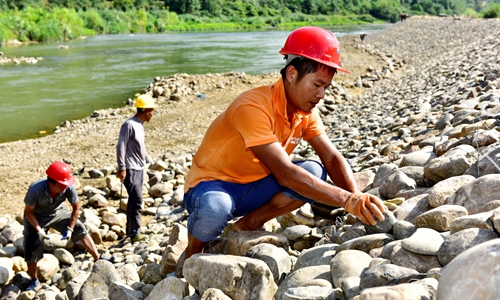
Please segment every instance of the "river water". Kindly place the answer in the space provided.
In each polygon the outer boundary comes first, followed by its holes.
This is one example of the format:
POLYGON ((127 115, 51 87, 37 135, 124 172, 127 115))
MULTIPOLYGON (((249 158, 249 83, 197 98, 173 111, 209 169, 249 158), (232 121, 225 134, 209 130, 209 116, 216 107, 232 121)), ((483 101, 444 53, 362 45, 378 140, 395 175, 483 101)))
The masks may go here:
MULTIPOLYGON (((79 119, 88 116, 95 110, 123 106, 127 99, 138 93, 158 76, 166 76, 177 73, 200 74, 239 71, 254 75, 276 71, 283 67, 283 57, 278 53, 291 30, 271 30, 267 31, 243 32, 181 33, 146 35, 104 35, 75 40, 64 43, 68 48, 59 50, 59 44, 41 44, 0 48, 7 57, 44 57, 37 64, 24 63, 17 65, 13 64, 0 66, 0 100, 2 112, 0 119, 0 143, 11 141, 38 137, 40 131, 53 132, 54 128, 65 120, 79 119)), ((371 33, 385 29, 389 24, 379 25, 347 25, 328 28, 338 37, 349 34, 371 33)))

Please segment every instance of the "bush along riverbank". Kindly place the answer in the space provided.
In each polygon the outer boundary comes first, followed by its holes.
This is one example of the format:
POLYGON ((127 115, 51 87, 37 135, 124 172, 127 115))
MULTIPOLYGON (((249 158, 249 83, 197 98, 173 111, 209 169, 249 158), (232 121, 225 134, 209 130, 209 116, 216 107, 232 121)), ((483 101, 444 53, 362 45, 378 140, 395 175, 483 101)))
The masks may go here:
MULTIPOLYGON (((118 241, 124 234, 124 212, 127 196, 114 174, 113 142, 123 121, 133 108, 98 111, 87 120, 72 123, 59 134, 33 140, 8 143, 0 148, 4 154, 0 166, 0 174, 7 171, 9 165, 23 166, 18 173, 26 180, 29 172, 41 175, 52 157, 75 157, 71 163, 76 171, 81 167, 78 156, 92 156, 78 178, 80 197, 84 203, 81 215, 103 255, 114 258, 114 263, 102 260, 95 262, 77 245, 60 244, 60 236, 54 232, 39 268, 39 277, 43 283, 36 291, 22 292, 26 285, 26 266, 22 257, 22 214, 0 216, 2 254, 0 258, 2 294, 21 299, 47 298, 60 299, 218 299, 404 299, 496 299, 500 280, 496 268, 500 251, 500 126, 500 70, 497 50, 500 46, 500 20, 412 18, 383 32, 369 36, 358 47, 382 62, 380 67, 369 67, 354 80, 334 82, 320 107, 329 136, 352 166, 361 189, 380 197, 388 207, 385 221, 368 227, 340 209, 309 205, 266 223, 266 231, 236 233, 228 226, 223 235, 208 245, 204 253, 186 260, 183 280, 172 276, 179 257, 187 243, 186 212, 182 206, 184 176, 188 173, 194 149, 158 147, 168 138, 201 141, 203 130, 197 131, 196 114, 214 117, 221 111, 208 101, 215 95, 236 93, 235 87, 246 88, 265 81, 272 82, 278 74, 253 77, 240 73, 196 75, 179 74, 157 79, 144 89, 160 103, 157 118, 167 118, 166 112, 176 110, 178 105, 194 112, 190 121, 174 115, 167 119, 175 126, 170 130, 146 128, 149 150, 145 187, 144 230, 149 240, 135 243, 118 241), (101 135, 97 149, 88 149, 85 143, 101 135), (57 153, 56 145, 68 154, 57 153), (196 97, 203 91, 207 98, 196 97), (193 109, 197 104, 203 111, 193 109)), ((301 142, 291 159, 316 158, 315 154, 307 144, 301 142)))
POLYGON ((56 7, 49 9, 38 7, 28 7, 22 10, 0 10, 0 45, 7 45, 17 41, 25 43, 32 42, 61 42, 84 36, 89 36, 102 34, 157 33, 203 31, 232 31, 286 28, 294 28, 306 25, 313 25, 324 26, 358 24, 384 23, 370 15, 353 13, 341 15, 333 15, 329 14, 321 15, 312 15, 299 12, 295 13, 289 12, 284 15, 277 12, 269 15, 254 15, 250 16, 240 15, 233 15, 214 17, 187 15, 180 15, 168 10, 160 10, 130 9, 126 11, 111 9, 99 9, 91 8, 83 10, 75 10, 74 8, 56 7))
POLYGON ((309 25, 325 26, 340 25, 383 23, 387 22, 394 23, 402 20, 403 13, 409 16, 429 15, 450 16, 464 15, 485 18, 498 18, 500 14, 500 5, 496 3, 480 4, 475 5, 464 0, 444 1, 430 5, 401 3, 394 1, 367 1, 362 4, 349 0, 344 0, 333 5, 326 1, 318 0, 314 3, 297 4, 293 2, 267 1, 250 2, 232 1, 213 1, 209 4, 185 3, 181 1, 165 1, 161 6, 159 2, 129 1, 101 1, 66 3, 55 1, 36 2, 20 0, 9 3, 0 1, 0 46, 6 45, 13 41, 28 42, 62 42, 84 36, 104 34, 154 33, 201 31, 222 31, 294 28, 309 25))

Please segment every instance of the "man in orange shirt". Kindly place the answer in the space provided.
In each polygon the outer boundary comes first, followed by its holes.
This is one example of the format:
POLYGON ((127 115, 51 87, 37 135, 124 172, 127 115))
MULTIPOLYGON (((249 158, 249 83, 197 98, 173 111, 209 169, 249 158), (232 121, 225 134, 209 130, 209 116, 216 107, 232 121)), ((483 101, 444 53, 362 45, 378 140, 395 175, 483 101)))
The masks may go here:
POLYGON ((281 71, 282 78, 273 84, 256 88, 242 93, 209 127, 200 147, 194 157, 191 169, 186 179, 184 203, 190 215, 188 221, 188 244, 183 257, 179 262, 178 277, 184 260, 194 254, 202 252, 206 243, 220 235, 231 219, 242 216, 234 225, 235 231, 255 230, 261 228, 269 220, 292 211, 306 203, 315 201, 342 207, 365 223, 375 225, 376 219, 384 220, 385 207, 381 200, 372 195, 361 193, 349 165, 327 136, 316 106, 323 97, 336 71, 349 72, 340 66, 340 44, 331 32, 318 27, 308 26, 293 30, 279 53, 285 55, 286 65, 281 71), (300 140, 309 141, 322 163, 311 160, 292 162, 289 156, 300 140), (335 184, 334 186, 326 182, 327 173, 335 184))

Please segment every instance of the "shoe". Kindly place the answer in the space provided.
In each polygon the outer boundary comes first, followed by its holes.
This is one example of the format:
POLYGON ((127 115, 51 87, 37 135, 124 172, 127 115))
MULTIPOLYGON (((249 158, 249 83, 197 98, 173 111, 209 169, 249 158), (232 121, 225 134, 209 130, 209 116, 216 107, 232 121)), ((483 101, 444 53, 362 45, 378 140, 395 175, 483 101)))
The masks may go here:
POLYGON ((27 287, 26 291, 31 291, 36 290, 34 289, 40 285, 39 279, 38 281, 37 277, 36 279, 32 279, 30 282, 29 286, 27 287))
POLYGON ((148 236, 144 234, 138 233, 131 237, 131 241, 133 242, 137 242, 147 239, 148 236))

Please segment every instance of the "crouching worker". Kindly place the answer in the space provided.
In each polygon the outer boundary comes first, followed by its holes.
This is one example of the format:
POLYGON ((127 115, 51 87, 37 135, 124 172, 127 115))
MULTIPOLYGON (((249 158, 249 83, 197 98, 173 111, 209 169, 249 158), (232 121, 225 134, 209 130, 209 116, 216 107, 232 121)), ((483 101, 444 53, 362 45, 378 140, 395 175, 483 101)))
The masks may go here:
MULTIPOLYGON (((366 224, 376 224, 376 219, 384 220, 385 207, 381 200, 372 195, 361 193, 348 163, 328 138, 317 108, 337 71, 349 73, 341 67, 339 42, 330 31, 317 27, 309 26, 296 29, 289 36, 280 52, 286 59, 285 67, 281 71, 281 78, 273 84, 259 87, 242 93, 210 125, 200 146, 193 158, 192 166, 186 178, 184 204, 190 214, 188 221, 188 245, 185 251, 184 259, 202 251, 206 243, 219 236, 232 218, 243 216, 234 225, 234 231, 258 230, 269 220, 297 209, 306 203, 316 201, 335 206, 343 207, 346 211, 353 214, 366 224), (302 140, 308 141, 321 161, 291 161, 290 154, 302 140), (335 185, 326 182, 328 173, 335 185)), ((177 276, 181 276, 183 261, 181 257, 178 264, 177 276)))
POLYGON ((24 256, 28 266, 28 273, 31 278, 31 282, 27 290, 33 290, 40 284, 37 277, 37 261, 42 258, 44 249, 43 240, 49 238, 47 232, 50 227, 62 233, 63 235, 62 239, 70 239, 75 243, 80 241, 85 248, 92 256, 97 261, 100 257, 98 251, 84 224, 78 220, 80 209, 80 205, 76 190, 74 186, 75 180, 71 173, 70 167, 64 162, 57 161, 51 164, 46 171, 47 179, 38 180, 32 183, 28 190, 24 200, 25 204, 24 223, 24 256), (65 199, 69 201, 72 207, 72 213, 64 207, 65 199))

